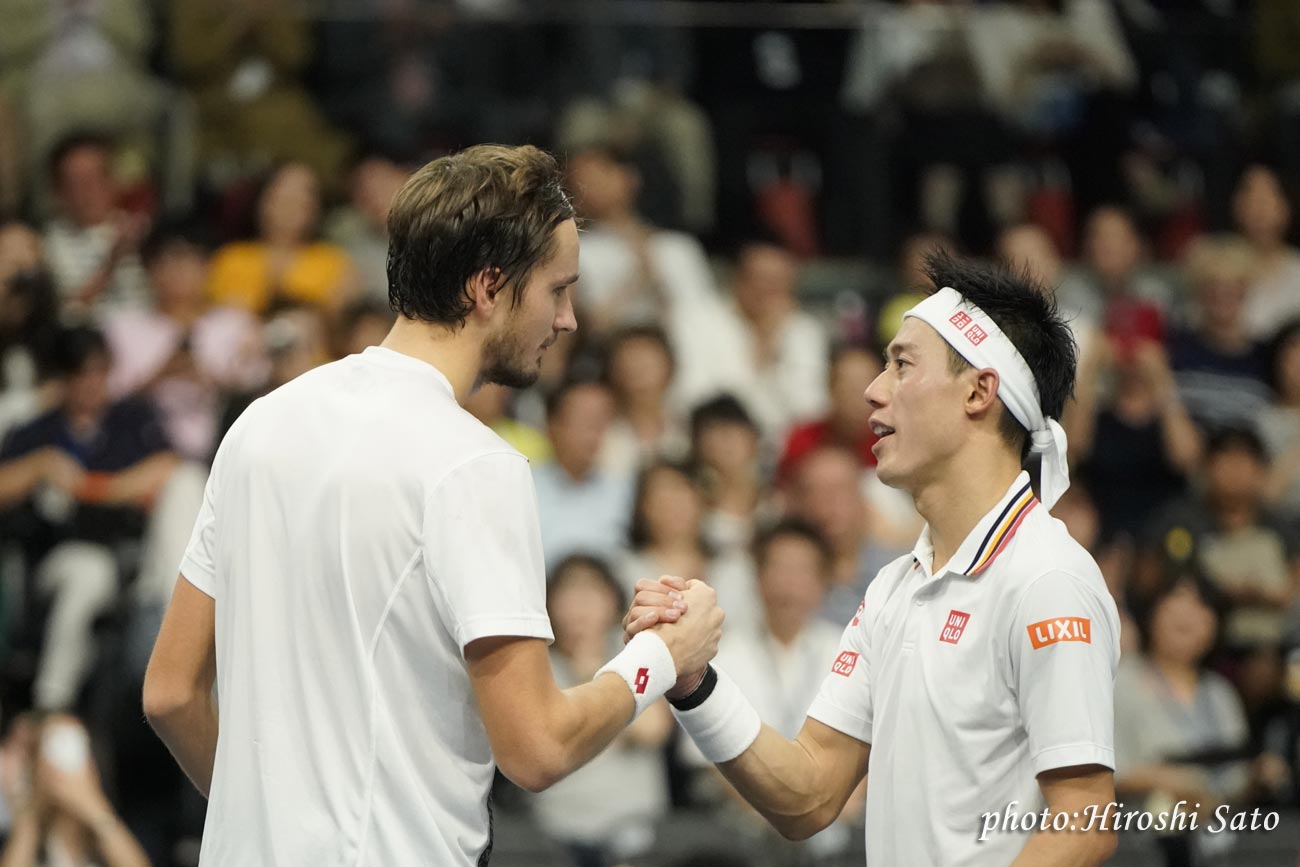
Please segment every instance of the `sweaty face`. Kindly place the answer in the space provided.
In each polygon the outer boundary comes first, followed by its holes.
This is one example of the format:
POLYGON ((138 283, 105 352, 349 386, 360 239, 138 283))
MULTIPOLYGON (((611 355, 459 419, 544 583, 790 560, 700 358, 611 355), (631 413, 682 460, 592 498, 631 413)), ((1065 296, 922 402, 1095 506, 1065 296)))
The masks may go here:
POLYGON ((546 351, 562 333, 575 331, 577 326, 571 297, 572 285, 577 280, 579 240, 575 221, 569 219, 554 230, 552 256, 534 268, 517 304, 502 296, 504 322, 499 329, 485 344, 482 380, 484 384, 497 384, 515 388, 527 388, 538 380, 546 351))
POLYGON ((865 395, 872 409, 871 427, 880 439, 873 447, 879 477, 886 485, 911 491, 933 478, 941 471, 946 459, 959 449, 967 423, 963 406, 968 389, 967 376, 955 376, 950 369, 950 354, 947 345, 934 329, 917 319, 908 317, 887 349, 885 370, 872 382, 865 395))

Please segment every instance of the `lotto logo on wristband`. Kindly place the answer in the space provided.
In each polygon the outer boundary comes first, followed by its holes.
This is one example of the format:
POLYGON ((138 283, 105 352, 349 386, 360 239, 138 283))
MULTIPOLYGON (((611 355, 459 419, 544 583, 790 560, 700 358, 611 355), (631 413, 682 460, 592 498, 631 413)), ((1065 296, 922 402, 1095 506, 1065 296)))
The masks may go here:
POLYGON ((851 676, 858 660, 859 654, 851 651, 844 651, 839 656, 833 665, 832 672, 845 677, 851 676))
POLYGON ((645 667, 641 667, 637 671, 634 681, 636 694, 641 695, 645 693, 649 683, 649 670, 645 667))

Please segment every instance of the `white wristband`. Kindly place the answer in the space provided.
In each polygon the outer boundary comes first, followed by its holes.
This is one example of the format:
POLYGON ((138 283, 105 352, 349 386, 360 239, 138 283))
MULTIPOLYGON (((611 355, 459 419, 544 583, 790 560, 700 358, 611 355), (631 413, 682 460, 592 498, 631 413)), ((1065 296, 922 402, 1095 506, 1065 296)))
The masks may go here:
POLYGON ((596 672, 593 680, 609 672, 619 675, 627 684, 632 693, 635 703, 634 719, 675 684, 677 676, 675 663, 666 645, 658 635, 650 631, 643 631, 634 636, 622 651, 596 672))
POLYGON ((749 748, 761 732, 762 721, 739 688, 724 671, 713 666, 718 680, 711 693, 700 705, 689 710, 673 709, 673 714, 709 762, 718 764, 732 760, 749 748))

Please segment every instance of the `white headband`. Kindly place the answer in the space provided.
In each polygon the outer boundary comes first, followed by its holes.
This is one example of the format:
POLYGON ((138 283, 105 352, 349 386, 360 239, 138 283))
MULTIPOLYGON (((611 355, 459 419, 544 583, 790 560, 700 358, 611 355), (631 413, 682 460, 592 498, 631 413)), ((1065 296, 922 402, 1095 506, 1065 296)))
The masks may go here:
POLYGON ((1044 417, 1035 378, 1029 366, 1010 340, 990 317, 952 288, 943 288, 910 309, 903 317, 916 317, 931 326, 960 355, 977 369, 992 369, 999 374, 998 396, 1014 417, 1031 433, 1031 453, 1041 454, 1041 500, 1050 509, 1069 486, 1066 434, 1057 420, 1044 417))

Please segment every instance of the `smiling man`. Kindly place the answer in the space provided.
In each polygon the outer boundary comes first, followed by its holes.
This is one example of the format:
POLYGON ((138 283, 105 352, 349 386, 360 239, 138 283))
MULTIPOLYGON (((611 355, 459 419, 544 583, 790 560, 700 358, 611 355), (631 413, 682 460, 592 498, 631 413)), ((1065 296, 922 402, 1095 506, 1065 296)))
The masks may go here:
POLYGON ((215 459, 204 502, 145 679, 144 704, 149 720, 209 803, 200 859, 202 867, 485 865, 492 847, 489 793, 495 767, 528 790, 544 789, 590 759, 683 673, 702 668, 717 650, 721 620, 710 589, 696 581, 682 595, 693 611, 672 630, 631 643, 589 683, 561 691, 551 673, 546 646, 551 639, 536 499, 525 458, 461 407, 480 383, 527 386, 537 378, 547 346, 576 325, 570 295, 578 267, 578 231, 553 158, 533 147, 478 146, 428 164, 406 182, 390 210, 389 293, 399 319, 382 345, 308 372, 253 404, 232 427, 215 459))
MULTIPOLYGON (((909 492, 926 523, 913 552, 880 570, 842 636, 839 652, 797 738, 789 740, 762 724, 734 683, 713 666, 687 676, 668 693, 680 723, 750 803, 787 837, 804 838, 832 823, 865 773, 867 778, 866 843, 869 866, 1090 867, 1109 858, 1115 835, 1085 818, 1113 801, 1113 685, 1119 653, 1118 614, 1095 562, 1047 511, 1068 485, 1064 434, 1057 422, 1074 380, 1076 347, 1049 297, 1021 276, 936 256, 929 260, 929 275, 939 290, 911 310, 887 352, 885 369, 866 390, 881 480, 909 492), (1045 818, 986 835, 983 816, 1008 810, 1045 818), (1023 466, 1031 454, 1041 457, 1041 503, 1023 466)), ((624 625, 633 635, 684 616, 668 605, 672 582, 644 582, 624 625)))

